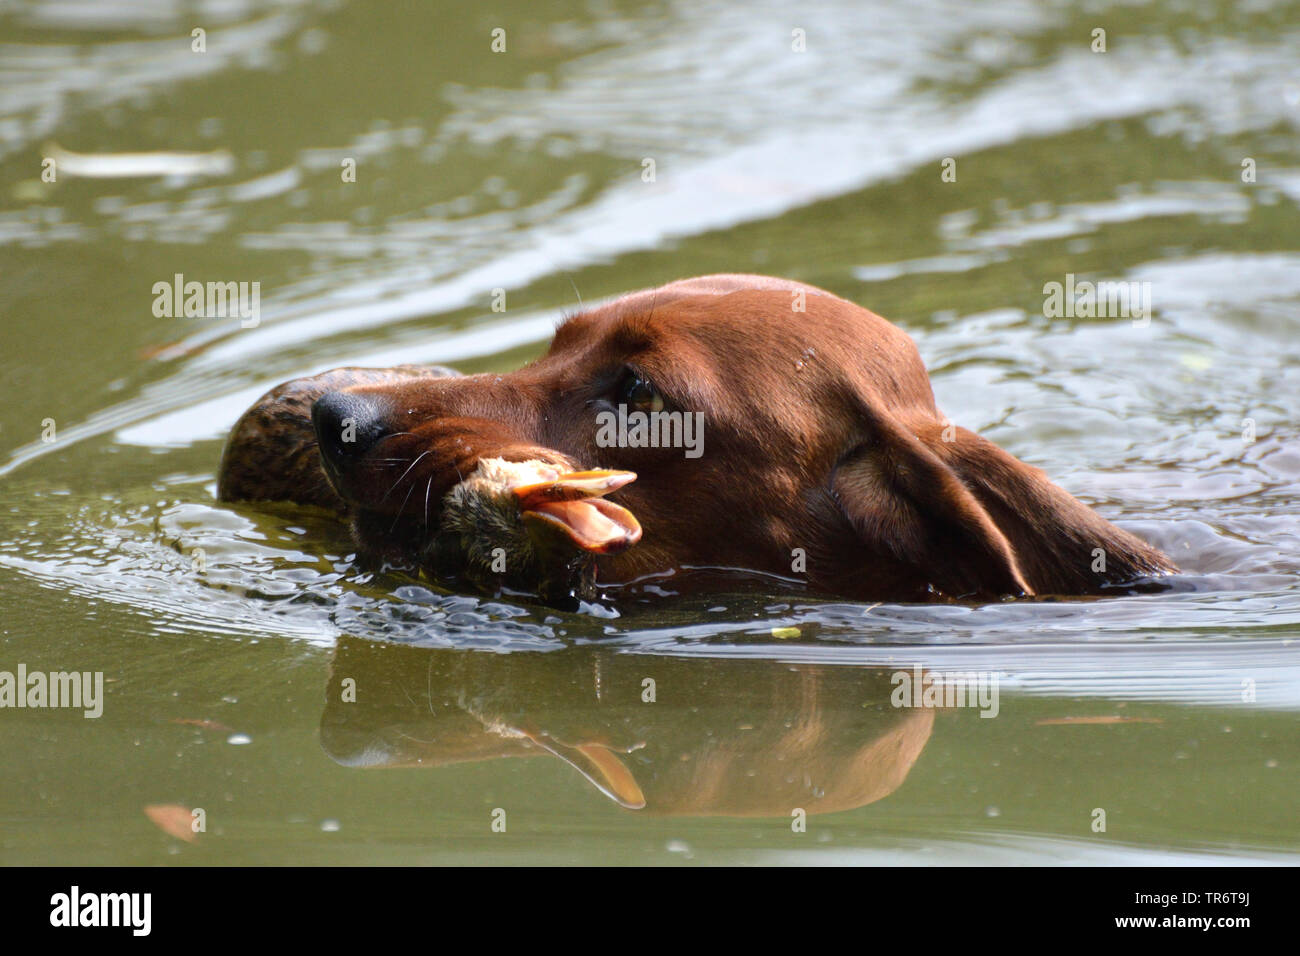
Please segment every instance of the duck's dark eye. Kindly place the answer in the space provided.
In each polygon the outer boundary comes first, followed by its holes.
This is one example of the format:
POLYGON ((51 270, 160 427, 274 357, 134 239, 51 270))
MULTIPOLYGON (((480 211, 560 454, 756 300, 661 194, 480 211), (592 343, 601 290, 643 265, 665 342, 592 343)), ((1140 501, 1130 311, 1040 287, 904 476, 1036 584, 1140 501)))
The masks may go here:
POLYGON ((630 368, 623 376, 615 391, 615 403, 625 405, 631 410, 646 412, 660 412, 664 407, 664 400, 651 381, 630 368))

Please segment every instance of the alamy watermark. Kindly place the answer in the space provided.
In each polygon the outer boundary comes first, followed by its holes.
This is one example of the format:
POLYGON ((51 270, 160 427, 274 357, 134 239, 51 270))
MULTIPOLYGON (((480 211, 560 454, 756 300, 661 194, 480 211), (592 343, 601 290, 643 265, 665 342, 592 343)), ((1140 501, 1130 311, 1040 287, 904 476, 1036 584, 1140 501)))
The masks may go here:
POLYGON ((186 281, 182 273, 176 273, 171 282, 160 281, 153 284, 153 316, 160 318, 195 318, 216 319, 240 317, 242 328, 255 328, 260 322, 260 282, 212 282, 186 281))
POLYGON ((946 672, 926 671, 918 664, 907 670, 895 671, 891 676, 891 683, 894 687, 889 701, 894 708, 951 708, 966 707, 980 710, 981 719, 997 717, 1000 709, 999 694, 999 675, 995 672, 946 672))
POLYGON ((704 429, 703 412, 664 411, 645 412, 637 410, 629 412, 626 405, 620 404, 615 411, 600 411, 596 417, 597 428, 596 445, 602 448, 683 448, 686 459, 694 459, 703 455, 704 429))
POLYGON ((134 936, 148 936, 151 931, 151 912, 152 894, 148 892, 95 893, 82 891, 78 885, 72 885, 68 893, 56 893, 50 897, 51 910, 49 921, 52 927, 115 927, 130 928, 134 936))
POLYGON ((1149 324, 1151 316, 1151 282, 1105 280, 1094 282, 1087 280, 1077 281, 1074 273, 1067 273, 1064 283, 1052 281, 1043 286, 1044 301, 1043 315, 1048 318, 1131 318, 1135 327, 1144 327, 1149 324))
POLYGON ((85 718, 99 718, 103 711, 103 672, 28 672, 26 664, 20 663, 16 672, 0 671, 0 708, 64 708, 83 709, 85 718))

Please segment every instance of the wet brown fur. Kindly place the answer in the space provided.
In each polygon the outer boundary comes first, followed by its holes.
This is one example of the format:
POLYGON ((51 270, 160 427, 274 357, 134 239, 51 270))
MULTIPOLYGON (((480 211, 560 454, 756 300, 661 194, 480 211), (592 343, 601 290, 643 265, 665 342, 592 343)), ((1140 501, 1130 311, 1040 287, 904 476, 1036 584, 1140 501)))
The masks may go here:
POLYGON ((1110 586, 1176 570, 1165 555, 1105 520, 1031 468, 969 430, 946 427, 918 352, 907 334, 877 315, 820 289, 785 280, 749 275, 714 275, 634 293, 566 320, 543 358, 511 374, 445 377, 446 369, 338 370, 278 387, 245 415, 233 433, 221 468, 221 498, 294 499, 349 511, 362 547, 390 558, 407 553, 437 532, 429 508, 485 457, 547 460, 563 466, 623 468, 638 473, 638 480, 612 496, 637 516, 645 530, 641 545, 599 561, 599 579, 611 583, 686 565, 737 567, 804 579, 817 590, 870 600, 989 599, 1007 595, 1095 594, 1110 586), (598 447, 595 414, 628 364, 653 380, 671 409, 704 413, 704 454, 691 460, 679 449, 598 447), (381 411, 386 436, 360 462, 325 480, 310 424, 310 402, 336 388, 369 397, 381 411), (797 548, 806 556, 806 573, 792 573, 797 548), (1097 571, 1096 548, 1104 552, 1104 570, 1097 571))

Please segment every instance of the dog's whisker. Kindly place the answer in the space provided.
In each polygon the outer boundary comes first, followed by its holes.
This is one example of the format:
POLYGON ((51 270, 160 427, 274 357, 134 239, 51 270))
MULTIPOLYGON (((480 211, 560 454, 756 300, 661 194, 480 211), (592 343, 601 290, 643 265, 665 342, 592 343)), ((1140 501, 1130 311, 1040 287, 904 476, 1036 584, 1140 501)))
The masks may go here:
POLYGON ((565 275, 572 287, 578 300, 580 310, 581 309, 585 309, 585 305, 579 292, 575 282, 570 274, 565 273, 565 275))
POLYGON ((393 484, 381 499, 381 503, 386 500, 393 490, 395 490, 401 482, 411 470, 415 468, 421 460, 431 454, 431 450, 426 450, 419 455, 393 484))
POLYGON ((400 520, 404 512, 407 503, 415 486, 413 483, 407 493, 402 504, 396 512, 394 520, 387 533, 391 534, 400 520))
POLYGON ((388 434, 381 437, 376 444, 393 438, 412 435, 415 433, 408 431, 402 431, 388 434))

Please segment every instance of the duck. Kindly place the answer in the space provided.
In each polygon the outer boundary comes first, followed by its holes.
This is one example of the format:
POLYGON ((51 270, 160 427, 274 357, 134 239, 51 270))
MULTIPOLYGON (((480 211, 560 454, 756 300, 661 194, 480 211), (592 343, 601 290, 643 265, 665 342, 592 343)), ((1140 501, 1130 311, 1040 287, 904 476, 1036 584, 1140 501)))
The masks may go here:
POLYGON ((480 458, 474 471, 444 495, 438 533, 426 553, 425 568, 437 574, 453 563, 462 576, 486 589, 506 588, 534 593, 545 602, 562 606, 592 599, 596 596, 596 557, 619 553, 635 545, 642 536, 641 525, 629 510, 603 497, 636 480, 634 472, 610 469, 568 470, 544 460, 509 461, 501 458, 480 458))

